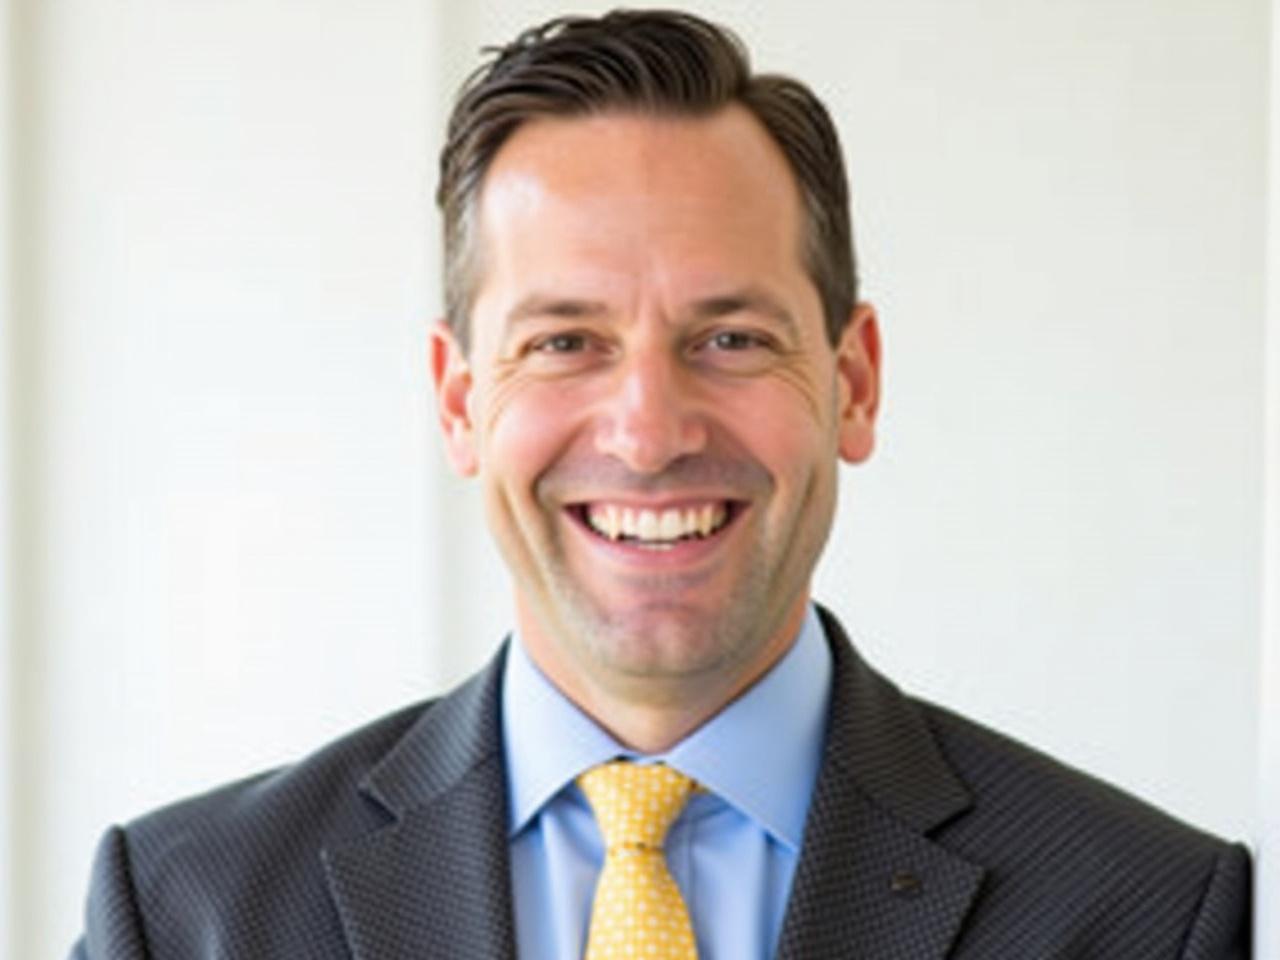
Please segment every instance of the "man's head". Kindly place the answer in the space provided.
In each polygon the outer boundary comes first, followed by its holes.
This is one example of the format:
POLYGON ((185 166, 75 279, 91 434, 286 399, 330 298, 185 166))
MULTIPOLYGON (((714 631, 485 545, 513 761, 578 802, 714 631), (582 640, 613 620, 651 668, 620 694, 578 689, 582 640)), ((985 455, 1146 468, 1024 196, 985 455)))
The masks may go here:
MULTIPOLYGON (((668 744, 719 710, 785 654, 804 616, 810 577, 833 520, 837 459, 858 462, 870 455, 878 393, 879 345, 874 311, 851 300, 836 323, 807 256, 813 215, 787 152, 748 104, 730 96, 713 108, 675 111, 612 105, 570 112, 535 112, 509 127, 488 152, 465 217, 469 243, 479 251, 464 299, 468 343, 444 323, 433 333, 432 366, 448 453, 457 471, 480 478, 489 526, 514 577, 520 635, 538 666, 570 697, 625 741, 649 750, 668 744)), ((712 53, 735 50, 715 29, 681 15, 629 14, 554 28, 549 42, 575 29, 581 41, 548 55, 534 30, 524 41, 545 77, 608 74, 599 64, 610 63, 618 85, 636 84, 630 73, 660 70, 663 51, 691 32, 712 53), (617 30, 629 17, 655 31, 623 42, 617 30), (642 40, 652 64, 643 68, 618 52, 642 40)), ((670 69, 710 76, 716 71, 684 49, 670 69)), ((821 133, 799 137, 835 143, 819 106, 821 133)), ((518 83, 503 94, 518 100, 518 83)), ((445 156, 446 172, 461 161, 445 156)))
POLYGON ((636 113, 675 117, 707 117, 736 102, 752 114, 778 145, 799 188, 805 211, 802 258, 822 301, 829 340, 834 345, 857 299, 857 279, 845 170, 837 133, 824 106, 805 85, 785 76, 752 73, 746 49, 732 32, 684 12, 618 10, 599 18, 561 17, 524 32, 471 75, 454 105, 441 158, 437 201, 444 219, 446 317, 463 347, 470 346, 469 314, 485 251, 474 230, 478 202, 488 168, 501 147, 522 124, 544 117, 581 117, 606 113, 636 113))

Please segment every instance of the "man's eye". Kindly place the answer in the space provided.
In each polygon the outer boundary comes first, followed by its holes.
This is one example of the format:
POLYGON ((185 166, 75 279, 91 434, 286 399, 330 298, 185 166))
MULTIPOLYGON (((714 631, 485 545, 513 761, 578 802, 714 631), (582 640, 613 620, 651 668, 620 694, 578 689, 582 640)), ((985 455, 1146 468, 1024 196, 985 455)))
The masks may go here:
POLYGON ((546 337, 538 341, 533 345, 533 349, 538 352, 549 353, 570 353, 582 351, 586 345, 586 339, 582 334, 572 333, 561 333, 546 337))
POLYGON ((748 332, 735 330, 719 331, 707 340, 707 344, 717 350, 730 351, 742 351, 764 346, 765 342, 763 338, 748 332))

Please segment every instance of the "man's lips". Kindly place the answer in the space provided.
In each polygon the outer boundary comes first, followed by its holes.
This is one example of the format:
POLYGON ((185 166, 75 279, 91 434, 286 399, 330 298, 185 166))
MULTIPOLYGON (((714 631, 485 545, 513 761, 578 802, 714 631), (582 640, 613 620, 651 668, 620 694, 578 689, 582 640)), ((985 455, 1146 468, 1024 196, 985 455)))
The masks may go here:
POLYGON ((745 502, 719 499, 687 502, 659 507, 643 506, 624 502, 594 501, 574 505, 570 509, 589 530, 606 540, 653 548, 669 547, 681 542, 708 539, 724 529, 745 507, 745 502))

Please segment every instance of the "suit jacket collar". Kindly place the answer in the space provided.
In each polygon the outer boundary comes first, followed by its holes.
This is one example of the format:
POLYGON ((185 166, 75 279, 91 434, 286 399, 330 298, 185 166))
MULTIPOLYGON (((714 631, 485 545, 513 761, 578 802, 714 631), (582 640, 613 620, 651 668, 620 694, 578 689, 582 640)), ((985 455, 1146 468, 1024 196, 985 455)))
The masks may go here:
POLYGON ((461 960, 515 960, 504 774, 502 765, 498 716, 504 647, 487 667, 455 692, 433 704, 361 783, 360 791, 387 810, 394 820, 380 830, 325 850, 321 858, 355 960, 392 960, 403 957, 446 957, 461 960))
POLYGON ((824 760, 824 777, 833 786, 854 784, 873 802, 919 833, 929 832, 972 805, 971 795, 945 760, 918 706, 859 657, 838 620, 821 606, 818 612, 831 646, 834 665, 831 710, 824 760))
MULTIPOLYGON (((858 657, 834 616, 819 608, 834 657, 834 682, 823 765, 806 823, 805 838, 778 947, 778 960, 903 955, 930 960, 946 956, 979 887, 983 871, 934 844, 928 835, 971 805, 968 793, 947 765, 917 707, 858 657)), ((361 790, 393 818, 383 829, 325 850, 323 857, 333 895, 356 960, 383 960, 411 956, 488 960, 514 958, 505 779, 502 763, 499 711, 504 648, 479 675, 430 707, 362 782, 361 790)))
POLYGON ((929 834, 970 807, 971 798, 944 759, 918 708, 858 657, 836 618, 819 608, 831 645, 835 666, 831 713, 822 769, 806 823, 805 838, 777 951, 778 960, 809 960, 813 958, 910 956, 919 960, 938 960, 949 953, 980 884, 983 869, 959 858, 929 839, 929 834))

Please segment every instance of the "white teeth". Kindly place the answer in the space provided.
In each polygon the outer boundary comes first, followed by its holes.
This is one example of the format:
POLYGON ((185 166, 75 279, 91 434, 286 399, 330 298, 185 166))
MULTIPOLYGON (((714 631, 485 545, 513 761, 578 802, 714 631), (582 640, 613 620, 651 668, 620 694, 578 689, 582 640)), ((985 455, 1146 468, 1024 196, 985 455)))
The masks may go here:
POLYGON ((644 540, 655 540, 659 539, 660 522, 657 514, 649 510, 643 510, 639 512, 638 522, 635 528, 635 535, 644 540))
POLYGON ((625 538, 651 544, 662 544, 697 535, 705 538, 727 521, 727 510, 724 503, 704 504, 701 508, 669 509, 660 511, 622 507, 612 504, 590 506, 586 514, 589 525, 597 532, 613 541, 625 538))
POLYGON ((710 532, 712 528, 714 517, 714 513, 720 508, 710 505, 705 505, 699 512, 697 522, 699 533, 703 536, 707 536, 710 532))
POLYGON ((681 513, 675 509, 664 510, 661 515, 659 531, 660 538, 664 540, 672 540, 682 535, 686 528, 681 513))

